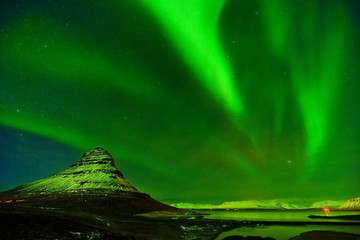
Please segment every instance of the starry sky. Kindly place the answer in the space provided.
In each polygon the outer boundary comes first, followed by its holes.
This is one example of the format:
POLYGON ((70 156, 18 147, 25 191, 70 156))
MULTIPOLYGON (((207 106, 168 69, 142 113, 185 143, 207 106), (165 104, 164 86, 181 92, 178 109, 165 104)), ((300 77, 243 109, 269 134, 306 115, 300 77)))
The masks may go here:
POLYGON ((360 3, 356 0, 301 1, 297 0, 112 0, 105 1, 83 0, 3 0, 0 4, 0 191, 51 175, 66 168, 80 158, 85 151, 101 146, 112 154, 118 167, 135 187, 164 202, 194 202, 211 203, 234 200, 284 198, 329 199, 345 199, 358 196, 360 187, 360 3))

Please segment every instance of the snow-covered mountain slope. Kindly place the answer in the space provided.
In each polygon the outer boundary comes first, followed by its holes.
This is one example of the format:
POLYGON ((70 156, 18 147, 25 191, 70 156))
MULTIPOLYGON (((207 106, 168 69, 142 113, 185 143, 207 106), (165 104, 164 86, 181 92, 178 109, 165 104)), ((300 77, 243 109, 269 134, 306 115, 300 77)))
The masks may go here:
POLYGON ((315 202, 308 208, 315 209, 327 208, 332 209, 339 208, 340 206, 344 204, 345 201, 341 200, 336 201, 334 200, 326 200, 322 201, 315 202))
POLYGON ((172 206, 180 208, 184 208, 205 209, 270 209, 285 210, 287 209, 292 210, 299 209, 303 209, 307 208, 298 204, 287 202, 283 200, 273 199, 275 200, 253 200, 237 201, 225 202, 221 204, 217 205, 213 204, 199 204, 183 203, 173 204, 172 206))
POLYGON ((360 210, 360 197, 356 198, 354 198, 346 201, 344 204, 339 207, 339 209, 344 210, 360 210))

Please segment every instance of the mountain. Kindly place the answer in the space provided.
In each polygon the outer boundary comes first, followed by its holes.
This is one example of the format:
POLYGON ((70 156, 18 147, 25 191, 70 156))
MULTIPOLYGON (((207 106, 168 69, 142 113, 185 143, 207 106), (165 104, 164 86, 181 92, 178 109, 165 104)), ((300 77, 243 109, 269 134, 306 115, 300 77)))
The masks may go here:
POLYGON ((304 207, 299 205, 287 202, 283 200, 279 200, 276 199, 272 200, 251 200, 243 201, 225 202, 219 206, 222 208, 229 208, 248 209, 271 209, 284 210, 303 209, 304 207))
POLYGON ((115 165, 113 158, 107 151, 100 147, 98 147, 93 150, 86 153, 82 156, 80 160, 65 170, 52 176, 23 185, 6 192, 0 193, 0 202, 5 203, 46 206, 49 207, 60 207, 93 208, 100 210, 117 210, 121 214, 135 214, 156 211, 179 211, 175 208, 164 204, 152 199, 149 195, 140 192, 125 179, 123 175, 115 165))
POLYGON ((30 193, 35 192, 39 193, 60 192, 74 192, 84 190, 99 190, 106 191, 117 190, 134 192, 138 192, 138 190, 125 180, 125 178, 115 165, 112 157, 107 151, 99 147, 86 153, 82 156, 80 160, 67 169, 48 178, 42 179, 19 187, 15 189, 18 192, 24 193, 25 192, 30 193))
POLYGON ((277 208, 279 207, 275 207, 274 204, 269 203, 265 201, 253 200, 247 200, 243 201, 237 201, 225 202, 223 203, 218 207, 228 209, 232 208, 247 209, 272 209, 277 208))
POLYGON ((225 202, 221 204, 216 205, 212 204, 200 204, 184 203, 172 204, 172 206, 181 208, 204 209, 265 209, 286 210, 290 210, 303 209, 307 208, 298 204, 291 203, 284 200, 272 199, 274 200, 253 200, 237 201, 225 202))
POLYGON ((324 201, 315 202, 308 208, 315 209, 327 208, 332 209, 339 208, 340 206, 344 204, 345 201, 340 200, 338 201, 330 200, 326 200, 324 201))
POLYGON ((344 204, 339 207, 339 209, 344 210, 356 210, 356 211, 360 210, 360 197, 356 198, 354 198, 346 201, 344 204))

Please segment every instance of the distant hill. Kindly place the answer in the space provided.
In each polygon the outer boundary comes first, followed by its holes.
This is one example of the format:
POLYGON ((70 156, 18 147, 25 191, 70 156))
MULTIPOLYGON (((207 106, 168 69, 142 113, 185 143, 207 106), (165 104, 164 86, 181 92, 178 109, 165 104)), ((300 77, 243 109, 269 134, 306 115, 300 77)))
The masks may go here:
POLYGON ((246 209, 276 209, 280 210, 287 209, 301 209, 305 208, 303 206, 278 200, 261 200, 263 201, 257 200, 249 200, 245 201, 239 201, 225 202, 219 206, 222 208, 226 208, 225 209, 229 208, 246 209))
POLYGON ((279 199, 267 200, 255 200, 233 201, 226 202, 219 204, 202 204, 184 203, 180 203, 172 204, 170 205, 178 208, 193 209, 247 209, 282 210, 295 210, 318 209, 327 208, 331 209, 352 210, 360 210, 360 198, 355 198, 347 201, 343 200, 327 200, 315 202, 309 206, 309 205, 306 206, 301 204, 295 203, 290 200, 279 199))
POLYGON ((360 197, 356 198, 355 198, 348 200, 343 204, 339 207, 339 209, 344 210, 358 210, 356 211, 360 210, 360 197))
POLYGON ((334 209, 338 208, 342 205, 343 205, 345 201, 343 200, 337 200, 339 201, 331 200, 324 200, 326 201, 321 201, 313 203, 309 208, 314 209, 318 209, 325 208, 334 209))
POLYGON ((286 202, 283 200, 279 200, 276 199, 272 200, 253 200, 237 201, 225 202, 221 204, 216 205, 212 204, 200 204, 184 203, 172 204, 172 206, 180 208, 206 209, 269 209, 282 210, 286 210, 307 209, 304 206, 297 204, 286 202))

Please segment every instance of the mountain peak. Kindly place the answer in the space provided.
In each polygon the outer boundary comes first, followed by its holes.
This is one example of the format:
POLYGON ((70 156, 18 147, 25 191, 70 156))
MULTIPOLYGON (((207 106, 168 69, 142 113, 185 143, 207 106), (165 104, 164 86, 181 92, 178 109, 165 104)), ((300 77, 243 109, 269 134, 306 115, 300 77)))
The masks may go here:
POLYGON ((95 149, 84 153, 80 160, 70 167, 77 166, 87 164, 110 164, 114 166, 115 168, 115 164, 113 159, 109 152, 104 149, 101 147, 96 147, 95 149))
POLYGON ((139 191, 127 181, 125 179, 123 175, 116 166, 112 156, 104 149, 100 147, 95 148, 95 149, 85 153, 80 160, 65 170, 50 177, 33 182, 20 187, 22 190, 34 192, 34 191, 41 192, 54 192, 75 191, 94 190, 113 191, 117 190, 122 191, 138 192, 139 191))

